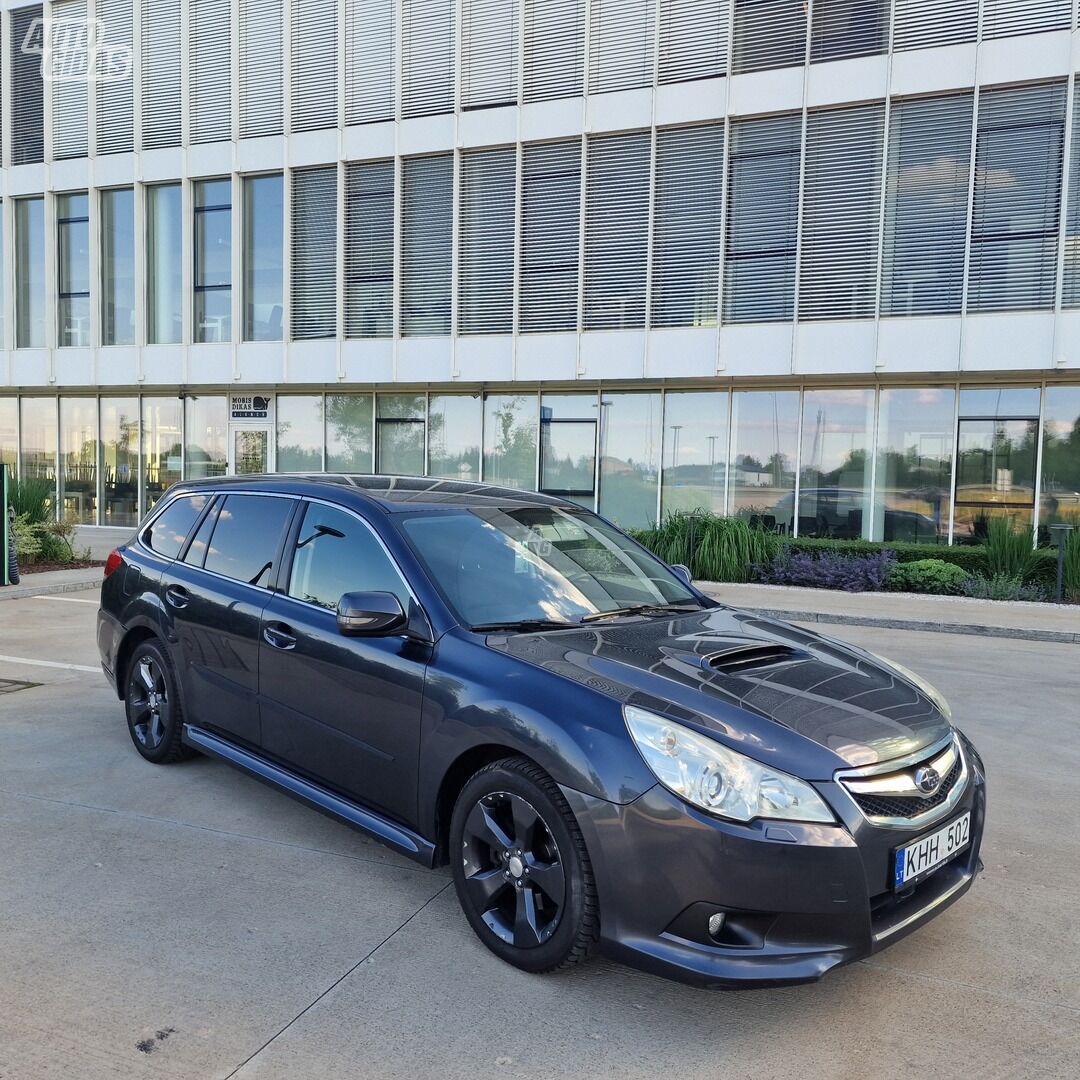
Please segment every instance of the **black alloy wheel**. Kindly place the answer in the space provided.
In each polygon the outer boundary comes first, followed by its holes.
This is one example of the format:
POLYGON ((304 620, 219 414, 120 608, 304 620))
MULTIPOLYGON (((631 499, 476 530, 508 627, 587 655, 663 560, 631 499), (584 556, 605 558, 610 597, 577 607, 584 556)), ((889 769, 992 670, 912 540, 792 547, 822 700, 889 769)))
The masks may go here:
POLYGON ((155 639, 140 643, 128 661, 125 694, 125 704, 129 730, 134 745, 142 756, 153 763, 168 764, 191 755, 181 741, 182 717, 172 666, 164 649, 155 639))
POLYGON ((556 784, 532 762, 517 758, 495 763, 475 774, 460 795, 451 824, 451 847, 455 884, 463 910, 477 934, 492 951, 509 962, 530 971, 548 971, 584 959, 596 939, 598 930, 596 893, 588 857, 577 823, 556 784))

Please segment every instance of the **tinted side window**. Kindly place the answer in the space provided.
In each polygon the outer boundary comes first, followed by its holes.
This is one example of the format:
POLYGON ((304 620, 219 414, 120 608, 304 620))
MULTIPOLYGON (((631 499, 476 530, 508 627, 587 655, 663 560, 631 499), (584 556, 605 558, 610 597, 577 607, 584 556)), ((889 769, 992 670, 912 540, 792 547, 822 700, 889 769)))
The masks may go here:
POLYGON ((282 534, 294 504, 291 499, 250 495, 228 495, 221 507, 204 564, 205 569, 253 585, 266 586, 270 579, 282 534))
POLYGON ((203 519, 188 548, 184 555, 184 562, 191 565, 202 567, 209 547, 210 540, 216 524, 218 511, 222 508, 220 500, 218 505, 212 508, 203 519))
POLYGON ((191 528, 205 507, 211 496, 207 495, 180 496, 173 502, 148 526, 143 535, 144 542, 154 551, 166 558, 175 559, 178 555, 191 528))
POLYGON ((321 504, 309 504, 294 553, 289 588, 289 596, 335 610, 344 593, 378 591, 394 593, 407 611, 410 603, 409 593, 395 567, 376 538, 365 524, 350 514, 321 504))

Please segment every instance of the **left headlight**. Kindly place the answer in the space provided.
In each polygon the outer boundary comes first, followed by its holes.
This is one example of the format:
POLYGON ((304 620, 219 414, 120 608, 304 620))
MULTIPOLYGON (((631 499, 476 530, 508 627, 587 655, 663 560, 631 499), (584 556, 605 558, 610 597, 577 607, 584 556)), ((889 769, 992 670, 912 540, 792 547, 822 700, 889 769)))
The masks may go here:
POLYGON ((711 813, 743 822, 759 818, 814 822, 832 822, 835 817, 811 785, 786 773, 766 766, 732 750, 718 742, 655 713, 633 706, 624 706, 624 715, 629 731, 646 763, 662 785, 686 801, 711 813))
POLYGON ((935 687, 925 679, 913 671, 898 663, 880 655, 871 653, 870 655, 884 667, 892 671, 906 681, 914 685, 926 698, 930 700, 943 716, 951 723, 952 717, 952 710, 943 694, 935 687))

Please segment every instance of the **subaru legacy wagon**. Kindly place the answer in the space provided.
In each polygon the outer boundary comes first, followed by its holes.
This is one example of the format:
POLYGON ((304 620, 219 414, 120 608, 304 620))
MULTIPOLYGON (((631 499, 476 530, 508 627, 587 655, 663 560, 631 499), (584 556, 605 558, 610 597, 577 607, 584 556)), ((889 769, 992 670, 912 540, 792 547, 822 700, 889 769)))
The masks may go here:
POLYGON ((650 971, 712 988, 800 983, 881 949, 939 914, 969 889, 978 870, 986 801, 983 763, 938 692, 914 672, 853 646, 721 604, 694 588, 684 567, 669 567, 603 519, 571 502, 518 490, 434 479, 319 475, 230 478, 177 484, 106 565, 97 635, 105 673, 117 688, 136 750, 152 764, 173 764, 197 752, 217 757, 429 866, 449 864, 465 918, 493 953, 526 971, 543 972, 581 961, 595 950, 650 971))

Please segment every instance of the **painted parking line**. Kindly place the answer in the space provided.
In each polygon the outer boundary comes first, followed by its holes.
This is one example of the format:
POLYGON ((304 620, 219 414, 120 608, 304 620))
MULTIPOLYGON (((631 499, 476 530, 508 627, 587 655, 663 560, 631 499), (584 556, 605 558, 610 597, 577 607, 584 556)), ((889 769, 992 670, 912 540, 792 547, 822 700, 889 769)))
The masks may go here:
POLYGON ((99 606, 99 600, 84 599, 55 595, 38 595, 33 599, 48 601, 87 604, 95 606, 99 606))
POLYGON ((97 674, 101 672, 101 668, 92 666, 12 656, 0 654, 0 663, 8 663, 22 665, 91 673, 97 674))

